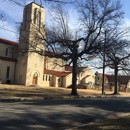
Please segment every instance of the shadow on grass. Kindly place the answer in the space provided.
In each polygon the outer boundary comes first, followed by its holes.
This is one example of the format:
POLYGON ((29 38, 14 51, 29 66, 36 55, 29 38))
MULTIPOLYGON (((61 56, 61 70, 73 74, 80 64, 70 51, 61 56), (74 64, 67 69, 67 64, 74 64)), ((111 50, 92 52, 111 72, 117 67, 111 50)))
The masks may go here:
POLYGON ((123 117, 122 117, 114 119, 108 119, 103 121, 90 124, 86 125, 83 126, 75 129, 76 130, 107 130, 105 129, 110 130, 114 130, 112 129, 117 130, 128 130, 130 127, 130 116, 125 116, 123 117))

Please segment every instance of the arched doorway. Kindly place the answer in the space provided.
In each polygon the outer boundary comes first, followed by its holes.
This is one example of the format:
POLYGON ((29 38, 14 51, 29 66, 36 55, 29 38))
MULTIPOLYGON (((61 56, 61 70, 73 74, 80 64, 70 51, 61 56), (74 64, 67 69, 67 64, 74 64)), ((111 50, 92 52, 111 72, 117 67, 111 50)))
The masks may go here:
POLYGON ((36 73, 33 75, 32 84, 35 85, 37 84, 38 77, 36 73))

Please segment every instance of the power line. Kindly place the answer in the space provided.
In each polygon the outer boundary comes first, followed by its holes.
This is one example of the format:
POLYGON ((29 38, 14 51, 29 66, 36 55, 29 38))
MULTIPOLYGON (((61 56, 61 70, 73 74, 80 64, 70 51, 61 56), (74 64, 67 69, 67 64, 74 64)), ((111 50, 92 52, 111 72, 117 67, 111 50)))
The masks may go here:
POLYGON ((15 32, 11 30, 1 27, 0 28, 1 29, 14 33, 16 34, 20 34, 17 32, 15 32))

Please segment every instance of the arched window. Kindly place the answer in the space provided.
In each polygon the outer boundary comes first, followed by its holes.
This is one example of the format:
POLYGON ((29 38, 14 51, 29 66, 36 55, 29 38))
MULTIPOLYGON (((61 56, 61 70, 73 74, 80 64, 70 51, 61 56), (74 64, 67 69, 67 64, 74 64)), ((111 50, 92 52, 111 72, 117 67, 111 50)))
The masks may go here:
POLYGON ((25 9, 24 18, 24 30, 26 30, 27 26, 28 14, 27 9, 25 9))
POLYGON ((36 28, 39 30, 40 29, 41 17, 41 12, 37 10, 39 9, 35 8, 34 11, 34 24, 36 24, 36 28))
POLYGON ((37 8, 35 8, 34 11, 34 24, 36 24, 37 16, 37 8))
POLYGON ((60 82, 60 78, 58 78, 58 82, 60 82))
POLYGON ((27 8, 25 11, 25 22, 27 22, 28 15, 27 8))
POLYGON ((82 74, 81 72, 81 76, 82 78, 82 74))
POLYGON ((48 77, 46 74, 46 82, 48 77))
POLYGON ((44 74, 43 76, 43 82, 44 80, 44 74))
POLYGON ((49 82, 50 80, 50 74, 48 80, 49 82))
POLYGON ((8 48, 6 48, 5 55, 6 56, 8 56, 8 48))
POLYGON ((40 25, 41 17, 41 13, 42 12, 38 11, 37 16, 37 29, 40 30, 40 25))
POLYGON ((7 66, 6 75, 7 80, 8 79, 10 74, 10 66, 7 66))

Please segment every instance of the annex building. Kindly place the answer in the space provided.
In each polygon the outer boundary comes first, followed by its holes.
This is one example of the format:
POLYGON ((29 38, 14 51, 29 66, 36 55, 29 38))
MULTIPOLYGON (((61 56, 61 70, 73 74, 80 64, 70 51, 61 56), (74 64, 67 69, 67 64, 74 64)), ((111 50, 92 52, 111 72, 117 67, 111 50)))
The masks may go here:
MULTIPOLYGON (((45 51, 42 53, 48 53, 48 51, 46 51, 44 47, 44 43, 39 43, 34 38, 31 32, 35 33, 35 30, 41 30, 42 36, 45 36, 45 32, 43 31, 45 27, 44 24, 44 8, 40 6, 33 2, 25 6, 23 13, 23 20, 21 24, 20 31, 19 42, 14 42, 6 39, 0 38, 0 83, 9 83, 23 85, 27 86, 34 85, 40 86, 42 87, 47 86, 62 87, 66 87, 72 84, 72 66, 65 66, 61 67, 57 65, 57 66, 54 65, 54 61, 58 62, 61 66, 64 65, 64 61, 62 59, 50 58, 46 56, 42 56, 37 53, 34 52, 29 53, 31 49, 35 46, 37 46, 36 49, 37 52, 41 49, 45 51), (25 50, 29 52, 24 55, 19 55, 25 51, 25 50)), ((78 71, 77 78, 77 84, 88 84, 91 88, 95 82, 95 75, 92 70, 87 67, 78 67, 77 70, 78 71)), ((40 36, 40 33, 36 35, 40 36)))

